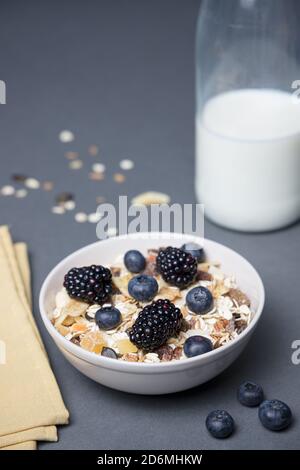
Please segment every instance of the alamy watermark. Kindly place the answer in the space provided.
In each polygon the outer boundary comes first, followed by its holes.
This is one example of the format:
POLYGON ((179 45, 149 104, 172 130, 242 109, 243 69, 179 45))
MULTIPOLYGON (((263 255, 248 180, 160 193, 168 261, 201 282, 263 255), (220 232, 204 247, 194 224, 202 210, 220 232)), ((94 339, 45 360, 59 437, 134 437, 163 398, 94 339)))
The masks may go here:
POLYGON ((292 342, 291 348, 294 350, 291 357, 291 360, 294 365, 300 365, 300 340, 296 340, 292 342))
POLYGON ((201 204, 179 204, 175 203, 171 205, 165 204, 151 204, 150 206, 140 205, 129 205, 127 196, 119 196, 118 207, 108 203, 98 205, 97 211, 99 218, 96 229, 97 238, 102 239, 107 238, 114 231, 120 235, 137 233, 148 238, 152 233, 156 238, 158 232, 167 232, 176 233, 177 239, 179 234, 188 234, 204 238, 204 206, 201 204))
POLYGON ((4 81, 2 80, 0 80, 0 104, 6 104, 6 85, 4 81))

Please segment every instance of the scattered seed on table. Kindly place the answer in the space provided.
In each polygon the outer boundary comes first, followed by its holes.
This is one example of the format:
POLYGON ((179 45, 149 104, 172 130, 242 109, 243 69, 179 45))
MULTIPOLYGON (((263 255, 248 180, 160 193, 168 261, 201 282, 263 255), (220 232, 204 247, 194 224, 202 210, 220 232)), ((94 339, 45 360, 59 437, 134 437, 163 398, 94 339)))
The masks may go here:
POLYGON ((133 161, 128 159, 125 159, 120 162, 120 168, 123 170, 130 170, 134 168, 134 163, 133 161))
POLYGON ((53 189, 54 185, 52 181, 44 181, 42 184, 42 189, 46 191, 51 191, 53 189))
POLYGON ((89 178, 94 181, 100 181, 104 179, 104 173, 90 172, 89 174, 89 178))
POLYGON ((25 181, 25 186, 30 189, 38 189, 40 187, 40 183, 37 179, 33 178, 27 178, 25 181))
POLYGON ((55 197, 55 200, 58 204, 67 202, 68 201, 73 201, 74 197, 72 193, 68 192, 63 192, 59 194, 55 197))
POLYGON ((70 169, 76 170, 81 168, 83 164, 84 163, 80 160, 73 160, 71 161, 70 161, 69 165, 70 169))
POLYGON ((96 202, 97 204, 101 204, 105 202, 106 200, 105 198, 101 196, 97 196, 96 198, 96 202))
POLYGON ((64 130, 59 133, 59 140, 63 143, 68 143, 73 141, 74 139, 74 133, 69 130, 64 130))
POLYGON ((92 166, 92 171, 98 173, 102 173, 104 172, 106 168, 104 164, 102 163, 94 163, 92 166))
POLYGON ((115 227, 109 227, 107 230, 107 235, 110 237, 115 236, 117 233, 117 228, 115 227))
POLYGON ((19 198, 23 198, 27 196, 28 192, 26 189, 22 188, 22 189, 17 190, 15 194, 16 197, 19 198))
POLYGON ((52 209, 52 213, 57 214, 59 214, 60 215, 65 213, 65 210, 63 206, 53 206, 52 209))
POLYGON ((87 222, 88 218, 87 214, 83 212, 79 212, 75 214, 74 218, 76 222, 81 223, 87 222))
POLYGON ((14 194, 15 192, 15 188, 13 186, 9 185, 6 185, 1 188, 1 194, 4 196, 10 196, 14 194))
POLYGON ((11 177, 12 180, 16 182, 24 182, 27 178, 27 176, 20 174, 13 174, 11 177))
POLYGON ((74 210, 76 206, 75 201, 71 200, 68 201, 64 203, 64 208, 69 211, 74 210))
POLYGON ((88 221, 91 223, 96 223, 101 219, 102 215, 101 213, 95 212, 96 213, 92 213, 88 215, 88 221))
POLYGON ((77 159, 79 155, 78 152, 72 151, 68 151, 66 152, 65 153, 65 157, 70 160, 72 160, 77 159))
POLYGON ((90 145, 88 149, 89 154, 92 156, 97 156, 99 152, 98 146, 96 145, 90 145))
POLYGON ((136 196, 131 200, 132 205, 138 206, 142 205, 149 206, 152 204, 168 204, 170 201, 170 196, 166 194, 155 191, 147 191, 136 196))
POLYGON ((120 173, 115 173, 113 177, 114 181, 118 183, 122 183, 124 182, 126 178, 124 177, 126 176, 120 173))

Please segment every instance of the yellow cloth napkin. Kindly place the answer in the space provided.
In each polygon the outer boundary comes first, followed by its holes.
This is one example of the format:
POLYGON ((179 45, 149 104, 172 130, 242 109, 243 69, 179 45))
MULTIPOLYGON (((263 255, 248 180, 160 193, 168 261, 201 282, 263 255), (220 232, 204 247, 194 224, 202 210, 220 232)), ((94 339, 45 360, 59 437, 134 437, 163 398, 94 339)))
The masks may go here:
POLYGON ((26 245, 22 243, 13 244, 7 227, 0 227, 0 296, 1 300, 0 323, 0 339, 5 346, 6 352, 6 364, 0 364, 0 395, 1 403, 0 426, 0 449, 36 450, 36 441, 41 440, 57 441, 57 433, 55 425, 68 423, 68 412, 65 407, 52 371, 38 330, 31 312, 30 273, 26 245))

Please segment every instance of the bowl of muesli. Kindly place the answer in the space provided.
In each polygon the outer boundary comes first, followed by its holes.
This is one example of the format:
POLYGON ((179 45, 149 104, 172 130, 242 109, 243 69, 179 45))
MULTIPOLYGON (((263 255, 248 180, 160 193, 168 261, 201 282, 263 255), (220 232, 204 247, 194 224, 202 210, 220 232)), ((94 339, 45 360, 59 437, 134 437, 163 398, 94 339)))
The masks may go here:
POLYGON ((49 274, 43 284, 40 295, 40 312, 47 330, 66 359, 81 372, 95 381, 112 388, 132 393, 147 394, 164 394, 185 390, 208 381, 226 369, 241 353, 253 333, 262 313, 265 298, 263 284, 258 273, 248 261, 236 252, 216 242, 189 235, 169 233, 137 233, 111 238, 88 245, 65 258, 49 274))

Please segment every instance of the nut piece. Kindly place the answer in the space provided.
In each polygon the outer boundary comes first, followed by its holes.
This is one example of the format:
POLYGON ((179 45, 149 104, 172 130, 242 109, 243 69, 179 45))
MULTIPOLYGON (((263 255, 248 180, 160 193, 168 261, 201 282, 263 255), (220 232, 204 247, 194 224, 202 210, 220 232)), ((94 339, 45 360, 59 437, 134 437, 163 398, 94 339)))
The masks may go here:
POLYGON ((122 360, 129 362, 138 362, 138 355, 133 353, 127 353, 122 356, 122 360))
POLYGON ((237 289, 231 288, 228 293, 229 297, 239 305, 245 305, 249 307, 251 303, 249 299, 241 290, 237 289))
POLYGON ((213 278, 211 274, 208 272, 200 270, 198 270, 197 273, 196 277, 196 281, 212 281, 213 278))
POLYGON ((171 361, 173 357, 173 348, 169 345, 164 345, 154 351, 162 362, 171 361))

